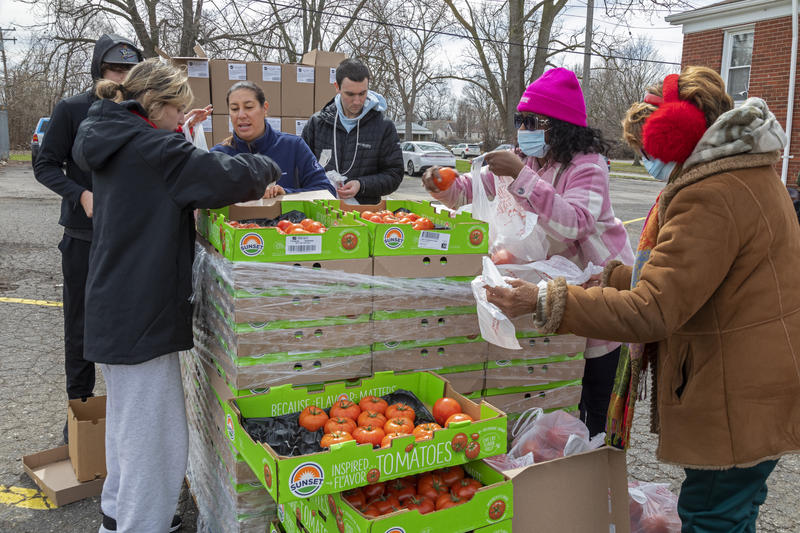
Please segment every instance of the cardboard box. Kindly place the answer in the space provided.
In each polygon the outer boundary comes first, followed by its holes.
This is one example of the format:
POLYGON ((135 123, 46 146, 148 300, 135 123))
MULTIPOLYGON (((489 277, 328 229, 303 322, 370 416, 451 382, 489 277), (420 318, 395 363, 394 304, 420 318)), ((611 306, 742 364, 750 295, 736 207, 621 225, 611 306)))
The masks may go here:
POLYGON ((310 66, 294 64, 283 64, 282 69, 281 94, 281 105, 282 115, 286 117, 310 117, 314 112, 314 84, 315 72, 314 67, 310 66))
POLYGON ((228 89, 237 82, 247 80, 247 63, 242 61, 219 59, 212 59, 209 63, 210 78, 211 84, 211 102, 214 108, 217 113, 226 113, 228 108, 226 100, 228 89))
POLYGON ((338 52, 332 52, 315 49, 306 53, 302 56, 301 63, 305 65, 329 67, 337 67, 343 60, 347 58, 346 54, 338 52))
POLYGON ((77 479, 70 460, 68 446, 64 445, 53 449, 22 457, 23 469, 42 491, 59 507, 83 499, 101 495, 104 477, 81 483, 77 479))
POLYGON ((106 474, 105 451, 105 418, 106 396, 88 397, 85 402, 79 399, 69 400, 68 415, 69 455, 78 481, 83 482, 98 478, 103 478, 106 474))
POLYGON ((213 114, 211 118, 212 124, 212 133, 213 145, 218 144, 232 135, 232 128, 228 114, 221 115, 217 114, 213 114))
POLYGON ((513 532, 547 533, 556 531, 560 533, 630 533, 630 523, 626 461, 626 452, 610 447, 603 447, 595 450, 504 472, 512 479, 514 504, 513 519, 513 532))
POLYGON ((447 381, 429 372, 401 374, 384 372, 358 381, 329 383, 321 387, 295 387, 288 385, 272 388, 268 393, 228 400, 224 405, 226 413, 226 433, 276 502, 280 503, 338 492, 365 485, 372 481, 383 481, 457 464, 468 463, 465 452, 453 447, 454 438, 459 434, 476 436, 476 446, 469 446, 474 460, 503 453, 507 450, 507 422, 505 414, 486 403, 475 404, 453 390, 447 381), (242 425, 245 418, 283 415, 298 412, 311 404, 325 409, 344 396, 357 403, 367 395, 383 396, 399 389, 411 391, 430 409, 435 401, 444 396, 455 398, 473 421, 434 431, 434 439, 415 442, 413 435, 394 439, 390 448, 373 449, 369 444, 358 445, 354 440, 335 445, 328 451, 291 457, 279 456, 268 444, 254 441, 242 425))
POLYGON ((469 394, 476 391, 480 391, 484 388, 485 378, 485 368, 476 368, 469 366, 465 368, 460 367, 440 369, 435 372, 447 380, 453 387, 457 391, 462 394, 469 394))
POLYGON ((470 337, 457 337, 440 340, 424 341, 411 341, 376 343, 372 345, 374 371, 392 370, 396 371, 415 370, 435 370, 447 367, 482 364, 487 361, 488 343, 484 341, 478 336, 470 337))
MULTIPOLYGON (((572 334, 556 335, 543 335, 538 333, 526 335, 518 332, 517 337, 522 350, 513 350, 502 348, 492 344, 489 351, 489 360, 501 361, 516 360, 524 360, 542 357, 543 358, 561 355, 574 355, 581 354, 585 351, 587 339, 572 334)), ((532 321, 529 316, 524 318, 532 321)))
POLYGON ((336 82, 336 67, 318 66, 315 69, 315 85, 314 108, 315 112, 320 110, 329 102, 333 99, 337 92, 335 84, 336 82))
POLYGON ((452 337, 480 336, 480 328, 476 311, 474 307, 451 308, 439 310, 413 311, 373 311, 373 333, 375 341, 382 343, 395 341, 444 339, 452 337))
POLYGON ((283 117, 281 120, 281 131, 284 133, 293 134, 301 137, 303 131, 309 119, 308 118, 292 117, 283 117))
MULTIPOLYGON (((169 59, 172 64, 186 69, 188 76, 188 82, 194 96, 194 100, 188 109, 195 109, 202 108, 212 103, 211 98, 209 63, 208 58, 196 57, 175 57, 169 59)), ((226 105, 221 108, 226 110, 226 105)))
POLYGON ((574 380, 551 383, 540 386, 484 389, 483 397, 503 411, 509 413, 521 413, 531 408, 540 408, 547 410, 577 406, 580 400, 581 392, 581 380, 574 380))
POLYGON ((486 372, 486 388, 519 387, 525 387, 535 385, 542 385, 554 382, 582 379, 585 363, 581 355, 564 355, 550 358, 506 361, 488 361, 486 372))
POLYGON ((282 117, 281 92, 282 67, 279 63, 263 62, 247 62, 246 70, 247 74, 247 79, 251 81, 261 88, 264 92, 266 100, 269 105, 268 111, 271 116, 276 117, 282 117))

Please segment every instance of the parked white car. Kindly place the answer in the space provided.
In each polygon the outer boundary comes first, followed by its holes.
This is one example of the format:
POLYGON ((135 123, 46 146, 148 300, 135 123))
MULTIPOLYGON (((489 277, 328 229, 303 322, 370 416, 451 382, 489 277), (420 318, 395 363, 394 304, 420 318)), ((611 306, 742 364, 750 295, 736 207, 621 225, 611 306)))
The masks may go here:
POLYGON ((481 148, 480 144, 464 143, 460 143, 453 148, 452 151, 453 154, 459 157, 464 158, 471 156, 477 156, 481 154, 481 148))
POLYGON ((455 168, 456 157, 443 146, 437 143, 422 141, 415 142, 405 142, 401 143, 404 166, 407 174, 412 176, 432 166, 450 167, 455 168))

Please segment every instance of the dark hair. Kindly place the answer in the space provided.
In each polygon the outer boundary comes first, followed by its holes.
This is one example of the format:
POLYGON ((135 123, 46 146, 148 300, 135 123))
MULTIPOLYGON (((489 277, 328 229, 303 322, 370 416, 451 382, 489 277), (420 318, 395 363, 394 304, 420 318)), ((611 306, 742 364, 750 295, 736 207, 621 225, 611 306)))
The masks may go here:
POLYGON ((566 168, 576 153, 596 153, 605 155, 611 146, 603 137, 602 132, 598 129, 580 126, 560 120, 548 117, 550 123, 548 143, 550 147, 548 154, 549 159, 560 163, 566 168))
POLYGON ((349 58, 342 61, 336 70, 336 80, 337 84, 340 88, 345 77, 355 82, 360 82, 365 79, 369 80, 370 76, 370 72, 367 66, 359 60, 354 58, 349 58))
POLYGON ((229 98, 232 93, 233 92, 240 89, 245 89, 253 91, 255 94, 257 99, 262 107, 266 101, 265 95, 262 89, 252 81, 238 81, 229 88, 226 95, 226 104, 229 104, 229 98))

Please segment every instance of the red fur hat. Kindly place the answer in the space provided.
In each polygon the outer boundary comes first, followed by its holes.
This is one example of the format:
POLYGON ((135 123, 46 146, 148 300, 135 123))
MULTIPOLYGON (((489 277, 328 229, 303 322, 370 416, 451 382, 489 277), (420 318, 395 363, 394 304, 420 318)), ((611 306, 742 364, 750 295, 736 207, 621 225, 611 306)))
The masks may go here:
POLYGON ((663 82, 663 102, 659 107, 647 120, 642 128, 643 140, 643 147, 648 156, 653 157, 665 162, 673 162, 683 163, 688 158, 707 129, 705 116, 701 110, 691 102, 679 99, 678 86, 679 75, 673 74, 666 77, 663 82))

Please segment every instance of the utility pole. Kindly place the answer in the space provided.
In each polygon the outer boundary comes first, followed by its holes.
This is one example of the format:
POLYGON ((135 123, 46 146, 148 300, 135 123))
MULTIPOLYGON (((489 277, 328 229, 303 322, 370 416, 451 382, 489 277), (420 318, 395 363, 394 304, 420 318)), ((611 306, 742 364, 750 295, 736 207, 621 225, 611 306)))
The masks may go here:
POLYGON ((586 108, 588 112, 590 101, 590 77, 591 55, 593 20, 594 0, 587 0, 587 10, 585 36, 585 42, 584 59, 582 81, 582 88, 584 95, 586 108))
POLYGON ((7 29, 0 28, 0 53, 2 57, 4 76, 3 105, 8 106, 8 87, 9 81, 7 67, 7 62, 5 50, 5 41, 11 41, 15 42, 16 38, 5 38, 3 34, 5 32, 14 32, 15 28, 5 28, 7 29))

